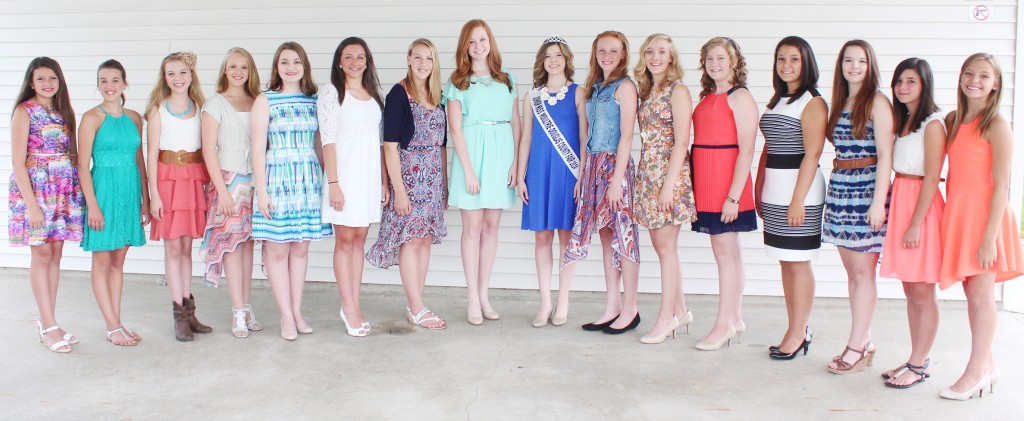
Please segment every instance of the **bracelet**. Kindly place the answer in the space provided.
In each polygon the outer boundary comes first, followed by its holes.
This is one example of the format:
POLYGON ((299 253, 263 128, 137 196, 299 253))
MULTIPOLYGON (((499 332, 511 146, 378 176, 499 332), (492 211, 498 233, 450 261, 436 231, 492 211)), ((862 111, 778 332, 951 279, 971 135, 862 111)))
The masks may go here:
POLYGON ((327 183, 328 185, 332 184, 336 184, 339 182, 335 181, 331 181, 327 183))
POLYGON ((740 201, 732 198, 732 197, 727 196, 727 201, 731 203, 739 205, 740 203, 740 201))

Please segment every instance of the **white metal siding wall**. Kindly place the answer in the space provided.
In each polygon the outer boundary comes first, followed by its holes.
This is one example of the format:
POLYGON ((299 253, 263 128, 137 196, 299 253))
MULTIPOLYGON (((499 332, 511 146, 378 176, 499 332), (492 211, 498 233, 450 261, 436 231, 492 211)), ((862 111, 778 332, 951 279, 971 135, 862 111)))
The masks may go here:
MULTIPOLYGON (((0 174, 0 195, 6 199, 11 168, 9 112, 28 60, 41 54, 56 58, 63 67, 76 109, 81 112, 100 102, 94 84, 96 65, 108 58, 117 58, 128 68, 128 107, 141 111, 162 57, 171 51, 192 50, 199 54, 199 74, 206 93, 211 93, 221 59, 228 48, 240 45, 253 53, 265 81, 275 47, 286 40, 297 40, 308 50, 316 81, 327 82, 333 50, 342 37, 364 36, 373 52, 385 90, 404 75, 404 54, 410 40, 427 36, 437 44, 445 76, 452 70, 452 55, 462 22, 481 17, 490 23, 507 66, 521 80, 520 95, 528 88, 535 51, 542 39, 555 33, 567 39, 576 55, 577 81, 585 79, 592 36, 609 28, 624 32, 630 39, 633 65, 641 42, 651 32, 665 32, 675 39, 692 93, 698 93, 698 48, 710 37, 724 35, 736 38, 748 60, 750 89, 762 108, 771 95, 772 52, 777 40, 793 33, 807 38, 814 48, 821 68, 821 93, 828 99, 836 54, 846 39, 864 38, 876 48, 884 86, 888 86, 893 67, 906 56, 928 58, 936 72, 938 102, 945 111, 953 108, 957 71, 966 55, 983 50, 998 55, 1005 73, 1004 114, 1011 116, 1015 58, 1016 1, 990 1, 991 16, 986 22, 971 22, 972 3, 959 0, 920 0, 808 2, 791 0, 651 1, 626 6, 622 1, 543 1, 489 2, 453 0, 437 6, 398 0, 353 3, 324 0, 270 1, 93 1, 53 0, 44 4, 21 0, 0 2, 0 174)), ((534 288, 533 234, 519 230, 519 207, 502 217, 501 242, 492 283, 493 287, 534 288)), ((707 237, 684 230, 679 247, 688 293, 716 293, 716 268, 707 237)), ((446 214, 450 236, 434 248, 429 282, 434 285, 464 285, 459 254, 460 222, 457 210, 446 214)), ((741 234, 747 271, 749 294, 780 295, 778 264, 763 256, 760 233, 741 234)), ((819 296, 846 296, 845 274, 835 249, 827 246, 815 264, 819 296)), ((126 271, 139 273, 162 273, 163 250, 159 242, 130 251, 126 271)), ((604 289, 600 251, 596 235, 590 259, 579 266, 573 288, 588 290, 604 289)), ((308 279, 331 281, 331 239, 313 244, 308 279)), ((659 270, 647 234, 642 232, 642 291, 657 291, 659 270)), ((7 247, 7 230, 0 230, 0 266, 28 267, 29 249, 7 247)), ((66 245, 64 269, 88 270, 90 257, 75 244, 66 245)), ((399 283, 398 270, 381 271, 368 266, 365 277, 368 282, 399 283)), ((896 281, 883 280, 880 295, 897 297, 903 295, 896 281)), ((6 226, 8 206, 0 206, 0 225, 6 226)), ((828 148, 821 161, 827 170, 833 153, 828 148)), ((202 264, 197 260, 193 274, 202 274, 202 264)), ((639 157, 639 137, 634 140, 634 154, 639 157)), ((374 225, 369 242, 377 237, 374 225)))

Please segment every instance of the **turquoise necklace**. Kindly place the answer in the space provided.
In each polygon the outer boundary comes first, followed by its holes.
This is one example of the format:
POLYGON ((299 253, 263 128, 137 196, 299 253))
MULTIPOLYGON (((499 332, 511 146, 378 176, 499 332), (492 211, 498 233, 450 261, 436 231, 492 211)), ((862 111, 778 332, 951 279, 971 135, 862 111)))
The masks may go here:
POLYGON ((193 108, 193 101, 189 100, 188 106, 184 112, 180 113, 175 113, 171 110, 169 102, 165 102, 165 108, 169 114, 175 117, 182 117, 190 114, 193 108))

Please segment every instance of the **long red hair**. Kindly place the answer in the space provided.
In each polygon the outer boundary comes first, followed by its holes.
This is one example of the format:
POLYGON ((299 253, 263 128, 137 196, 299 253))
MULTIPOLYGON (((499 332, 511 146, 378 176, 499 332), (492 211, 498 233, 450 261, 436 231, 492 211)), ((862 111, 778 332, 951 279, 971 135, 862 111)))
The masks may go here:
POLYGON ((455 69, 450 77, 450 83, 461 90, 468 89, 472 71, 471 60, 469 56, 469 47, 473 30, 479 27, 483 28, 487 35, 490 46, 487 61, 492 79, 505 84, 511 92, 513 88, 509 75, 502 70, 502 59, 492 32, 486 22, 481 19, 474 19, 465 23, 461 30, 456 48, 455 59, 455 69))

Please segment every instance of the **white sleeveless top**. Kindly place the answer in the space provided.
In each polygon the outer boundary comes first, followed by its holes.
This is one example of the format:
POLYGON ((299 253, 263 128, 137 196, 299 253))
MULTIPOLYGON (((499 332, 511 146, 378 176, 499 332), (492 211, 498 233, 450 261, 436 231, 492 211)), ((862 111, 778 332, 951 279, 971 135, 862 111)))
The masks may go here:
POLYGON ((194 152, 200 149, 201 145, 201 122, 199 109, 192 118, 186 120, 175 117, 168 112, 162 103, 159 107, 161 124, 160 139, 160 143, 159 147, 161 150, 194 152))
POLYGON ((893 160, 893 170, 896 172, 910 175, 925 176, 925 154, 924 137, 925 127, 931 122, 937 120, 944 125, 943 115, 940 111, 927 116, 917 130, 903 137, 897 136, 894 143, 893 160))

